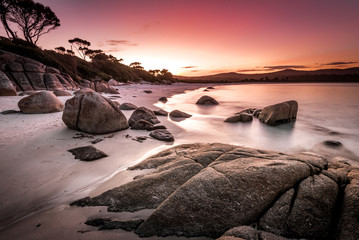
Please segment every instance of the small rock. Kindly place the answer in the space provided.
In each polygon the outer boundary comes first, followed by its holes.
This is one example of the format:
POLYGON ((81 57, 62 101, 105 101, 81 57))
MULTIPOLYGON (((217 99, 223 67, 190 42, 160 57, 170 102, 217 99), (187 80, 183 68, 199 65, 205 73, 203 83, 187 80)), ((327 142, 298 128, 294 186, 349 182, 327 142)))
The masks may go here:
POLYGON ((259 115, 258 118, 261 122, 265 123, 265 124, 273 126, 297 120, 296 119, 296 118, 298 110, 298 103, 293 100, 273 105, 268 106, 264 108, 263 109, 259 115))
POLYGON ((163 141, 170 142, 174 141, 174 139, 171 133, 168 131, 164 129, 157 129, 159 130, 155 130, 150 132, 150 136, 158 140, 163 141))
POLYGON ((190 118, 192 115, 186 113, 178 110, 174 110, 170 112, 169 115, 170 117, 177 118, 190 118))
POLYGON ((75 156, 75 159, 79 159, 83 161, 91 161, 103 158, 108 156, 108 155, 101 151, 97 149, 90 145, 88 146, 80 147, 68 150, 70 152, 75 156))
POLYGON ((166 103, 168 100, 166 97, 161 97, 160 96, 159 101, 166 103))
POLYGON ((137 106, 131 103, 125 103, 121 104, 119 108, 122 110, 134 110, 138 108, 137 106))
POLYGON ((12 110, 5 110, 0 113, 4 115, 11 114, 21 113, 21 111, 13 110, 12 110))
POLYGON ((128 121, 129 125, 131 126, 137 122, 138 120, 142 119, 152 123, 152 124, 156 124, 159 122, 155 114, 150 109, 143 107, 139 107, 132 113, 128 121))
POLYGON ((103 225, 107 222, 111 221, 111 219, 109 218, 93 218, 88 220, 84 223, 87 225, 94 226, 99 226, 103 225))
POLYGON ((335 148, 343 146, 342 145, 342 143, 338 141, 332 140, 327 140, 323 142, 324 144, 325 145, 329 147, 335 147, 335 148))
POLYGON ((253 113, 253 117, 259 118, 258 117, 260 113, 261 113, 262 109, 256 109, 253 113))
POLYGON ((145 93, 149 94, 153 92, 150 90, 144 90, 144 94, 145 93))
POLYGON ((53 91, 54 95, 59 96, 72 96, 72 94, 71 93, 64 90, 57 90, 53 91))
POLYGON ((209 86, 211 87, 207 87, 206 89, 214 89, 216 88, 209 86))
POLYGON ((93 144, 96 144, 104 140, 105 139, 96 138, 98 139, 96 139, 90 142, 93 144))
POLYGON ((30 96, 35 94, 38 92, 34 91, 30 90, 31 91, 24 91, 18 94, 20 96, 26 96, 26 95, 30 96))
POLYGON ((116 89, 112 87, 109 87, 105 89, 104 90, 103 92, 110 94, 119 94, 119 93, 116 89))
POLYGON ((239 122, 249 122, 253 120, 253 116, 249 114, 245 113, 241 113, 241 114, 230 117, 226 119, 225 120, 224 122, 234 123, 239 122))
POLYGON ((136 130, 146 130, 151 131, 153 128, 153 124, 148 121, 144 120, 145 119, 141 119, 137 121, 131 126, 131 129, 136 130))
POLYGON ((168 112, 164 110, 160 109, 162 110, 158 110, 152 111, 156 114, 154 115, 161 116, 168 116, 168 112))
POLYGON ((219 103, 213 98, 209 96, 205 95, 206 96, 202 96, 196 103, 196 104, 201 105, 218 105, 219 103))

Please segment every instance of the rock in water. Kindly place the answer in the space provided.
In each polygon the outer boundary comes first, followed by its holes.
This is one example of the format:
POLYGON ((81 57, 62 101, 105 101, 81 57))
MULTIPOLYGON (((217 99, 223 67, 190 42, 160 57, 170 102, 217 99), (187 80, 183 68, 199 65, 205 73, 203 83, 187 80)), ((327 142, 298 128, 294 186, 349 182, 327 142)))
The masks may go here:
POLYGON ((16 96, 17 94, 16 90, 12 83, 6 75, 7 74, 3 73, 0 69, 0 96, 16 96))
POLYGON ((168 116, 168 112, 164 110, 160 109, 161 110, 157 110, 153 111, 155 115, 160 116, 168 116))
POLYGON ((186 113, 178 110, 174 110, 170 112, 169 115, 170 117, 177 118, 190 118, 192 115, 186 113))
POLYGON ((209 96, 205 95, 203 96, 199 99, 198 100, 196 103, 196 104, 201 105, 218 105, 219 103, 213 98, 209 96))
POLYGON ((90 145, 88 146, 87 146, 71 149, 67 151, 71 152, 75 157, 75 159, 79 159, 83 161, 91 161, 106 157, 108 156, 108 155, 101 151, 90 145))
POLYGON ((170 132, 164 129, 158 129, 150 132, 150 136, 158 140, 163 141, 170 142, 174 141, 174 138, 170 132))
POLYGON ((265 107, 261 112, 258 117, 260 121, 269 125, 273 126, 288 122, 295 121, 296 119, 298 108, 298 104, 296 101, 292 100, 290 101, 289 101, 265 107))
POLYGON ((23 113, 29 113, 33 114, 40 113, 47 113, 58 112, 63 111, 64 107, 63 103, 51 92, 43 91, 45 92, 40 92, 29 96, 22 99, 18 102, 18 106, 23 113))
POLYGON ((166 97, 161 97, 160 96, 159 101, 166 103, 168 100, 166 97))
POLYGON ((134 125, 138 120, 145 120, 153 124, 155 124, 159 122, 159 121, 153 111, 147 108, 143 107, 139 107, 134 111, 130 117, 128 122, 130 126, 134 125))
POLYGON ((102 134, 109 133, 126 129, 129 127, 127 120, 125 116, 117 106, 110 100, 104 97, 100 94, 92 91, 85 91, 85 92, 76 94, 74 97, 66 101, 65 106, 64 112, 62 118, 64 122, 69 128, 93 134, 102 134))
POLYGON ((239 122, 249 122, 253 120, 253 116, 249 114, 245 113, 239 113, 241 114, 230 117, 226 119, 225 120, 224 122, 234 123, 239 122))

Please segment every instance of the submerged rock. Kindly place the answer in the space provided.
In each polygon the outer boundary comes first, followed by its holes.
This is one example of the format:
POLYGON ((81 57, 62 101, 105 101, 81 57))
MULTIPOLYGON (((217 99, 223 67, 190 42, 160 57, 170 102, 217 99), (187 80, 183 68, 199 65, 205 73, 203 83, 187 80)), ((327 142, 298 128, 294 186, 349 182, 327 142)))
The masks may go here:
POLYGON ((196 103, 196 104, 201 105, 218 105, 219 103, 213 98, 209 96, 205 95, 203 96, 199 99, 198 100, 196 103))
POLYGON ((83 161, 91 161, 103 158, 108 156, 108 155, 101 151, 90 145, 88 146, 80 147, 68 150, 70 152, 75 156, 75 159, 79 159, 83 161))
POLYGON ((36 114, 41 113, 47 113, 58 112, 63 111, 64 107, 63 103, 53 94, 53 93, 45 91, 44 92, 40 92, 21 99, 18 103, 18 107, 19 107, 22 113, 36 114))
POLYGON ((102 134, 109 133, 126 129, 129 127, 126 117, 116 105, 112 101, 93 91, 86 90, 77 94, 72 98, 66 101, 62 119, 66 125, 69 128, 93 134, 102 134))
POLYGON ((266 124, 273 126, 288 122, 295 121, 296 119, 298 108, 298 104, 296 101, 292 100, 293 101, 289 101, 265 107, 261 112, 258 117, 260 121, 266 124))
POLYGON ((186 113, 178 110, 174 110, 170 112, 169 115, 170 117, 177 118, 190 118, 192 115, 186 113))
POLYGON ((166 103, 168 100, 166 97, 161 97, 160 96, 159 101, 166 103))
POLYGON ((168 112, 164 110, 160 109, 161 110, 155 110, 153 111, 155 115, 160 116, 168 116, 168 112))
POLYGON ((241 114, 230 117, 226 119, 225 120, 224 122, 234 123, 239 122, 249 122, 253 120, 253 116, 249 114, 245 113, 239 113, 241 114))

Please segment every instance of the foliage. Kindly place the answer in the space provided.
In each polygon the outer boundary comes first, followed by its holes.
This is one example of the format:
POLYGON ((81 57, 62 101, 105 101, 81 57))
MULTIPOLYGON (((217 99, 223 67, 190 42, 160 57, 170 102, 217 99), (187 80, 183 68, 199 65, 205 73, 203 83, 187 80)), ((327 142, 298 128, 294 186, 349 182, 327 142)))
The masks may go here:
POLYGON ((32 44, 36 44, 39 39, 39 37, 59 27, 60 25, 60 21, 55 14, 50 8, 43 5, 39 3, 36 3, 32 0, 0 0, 0 8, 1 20, 9 38, 11 39, 15 39, 18 37, 16 33, 11 28, 8 23, 9 22, 14 23, 21 31, 23 36, 26 41, 32 44))
POLYGON ((77 37, 67 41, 75 48, 82 59, 86 60, 86 51, 90 50, 89 49, 88 47, 92 44, 86 40, 77 37))

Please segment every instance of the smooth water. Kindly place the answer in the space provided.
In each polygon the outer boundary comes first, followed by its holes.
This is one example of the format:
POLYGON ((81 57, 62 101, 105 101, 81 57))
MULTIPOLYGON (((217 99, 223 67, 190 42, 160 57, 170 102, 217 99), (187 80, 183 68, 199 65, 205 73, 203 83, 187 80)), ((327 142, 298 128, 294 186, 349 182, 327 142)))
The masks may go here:
POLYGON ((192 114, 191 118, 180 121, 173 121, 184 130, 179 137, 181 142, 218 142, 234 144, 263 149, 279 151, 287 153, 310 150, 325 140, 334 140, 339 141, 350 151, 359 156, 359 84, 244 84, 242 85, 225 85, 215 86, 215 89, 205 92, 203 88, 173 96, 166 104, 159 103, 155 105, 169 111, 177 109, 192 114), (296 121, 275 127, 267 126, 255 118, 251 123, 224 123, 224 119, 246 108, 253 107, 260 108, 289 100, 297 100, 299 107, 296 121), (220 104, 216 106, 201 106, 194 103, 203 95, 208 95, 215 98, 220 104))

